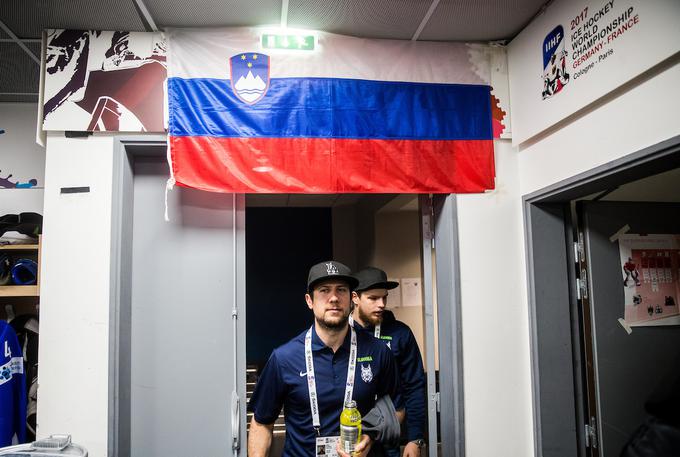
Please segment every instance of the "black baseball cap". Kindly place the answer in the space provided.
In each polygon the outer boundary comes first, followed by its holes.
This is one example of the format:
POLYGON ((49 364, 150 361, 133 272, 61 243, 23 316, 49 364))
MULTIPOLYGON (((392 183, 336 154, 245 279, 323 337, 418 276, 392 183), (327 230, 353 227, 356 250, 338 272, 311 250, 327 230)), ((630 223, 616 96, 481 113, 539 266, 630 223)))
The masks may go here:
POLYGON ((358 285, 353 289, 357 292, 373 289, 385 289, 389 290, 394 289, 399 286, 399 283, 394 281, 388 281, 387 275, 383 270, 373 267, 367 267, 354 274, 354 276, 358 282, 358 285))
POLYGON ((328 279, 338 279, 346 281, 353 290, 356 286, 358 281, 352 274, 350 268, 339 262, 332 260, 318 263, 310 268, 308 278, 308 291, 312 291, 315 285, 319 282, 328 279))

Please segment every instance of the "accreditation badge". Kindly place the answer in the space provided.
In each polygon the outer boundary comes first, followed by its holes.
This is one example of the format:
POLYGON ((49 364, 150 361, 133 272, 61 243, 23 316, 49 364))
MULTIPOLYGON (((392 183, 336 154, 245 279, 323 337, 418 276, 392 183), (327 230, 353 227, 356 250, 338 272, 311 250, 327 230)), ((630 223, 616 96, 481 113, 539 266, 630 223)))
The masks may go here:
POLYGON ((339 440, 339 436, 333 436, 329 437, 316 437, 316 445, 315 456, 338 457, 337 451, 336 447, 339 440))

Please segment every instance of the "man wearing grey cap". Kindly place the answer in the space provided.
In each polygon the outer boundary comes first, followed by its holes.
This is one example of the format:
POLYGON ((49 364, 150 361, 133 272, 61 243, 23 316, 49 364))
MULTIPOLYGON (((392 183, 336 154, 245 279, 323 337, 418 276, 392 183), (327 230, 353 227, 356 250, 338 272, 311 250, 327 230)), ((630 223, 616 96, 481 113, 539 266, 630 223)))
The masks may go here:
MULTIPOLYGON (((400 378, 400 389, 406 410, 405 431, 407 442, 404 451, 403 457, 420 457, 422 448, 425 444, 424 438, 426 419, 426 381, 422 359, 415 337, 407 325, 395 319, 394 315, 386 309, 389 290, 393 290, 399 286, 398 282, 388 280, 387 275, 383 270, 373 267, 368 267, 354 274, 358 282, 352 294, 354 306, 352 317, 355 329, 361 333, 366 333, 383 342, 390 348, 395 358, 400 378)), ((387 452, 388 457, 399 457, 399 451, 390 449, 387 452)))
MULTIPOLYGON (((249 405, 254 413, 250 428, 248 447, 248 457, 265 457, 270 449, 274 423, 283 406, 285 410, 286 435, 282 457, 314 457, 322 454, 335 456, 339 430, 340 414, 346 401, 354 400, 363 417, 374 407, 377 398, 388 395, 395 399, 395 403, 398 407, 398 377, 393 356, 386 346, 371 336, 354 330, 348 323, 351 292, 357 283, 349 268, 341 263, 331 260, 313 265, 309 272, 306 302, 313 314, 313 324, 298 336, 274 350, 260 376, 249 405)), ((381 444, 372 442, 368 435, 364 434, 353 455, 362 457, 381 452, 381 444)), ((340 457, 348 455, 340 452, 340 457)))

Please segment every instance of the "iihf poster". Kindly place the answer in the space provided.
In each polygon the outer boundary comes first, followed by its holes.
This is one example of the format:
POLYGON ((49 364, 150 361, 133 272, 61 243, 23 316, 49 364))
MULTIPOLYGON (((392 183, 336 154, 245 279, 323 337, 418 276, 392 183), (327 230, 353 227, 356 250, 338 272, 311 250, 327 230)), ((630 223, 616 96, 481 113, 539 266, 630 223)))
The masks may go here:
POLYGON ((665 325, 680 325, 680 235, 668 234, 624 234, 619 239, 619 247, 622 283, 625 298, 624 319, 629 326, 665 325))

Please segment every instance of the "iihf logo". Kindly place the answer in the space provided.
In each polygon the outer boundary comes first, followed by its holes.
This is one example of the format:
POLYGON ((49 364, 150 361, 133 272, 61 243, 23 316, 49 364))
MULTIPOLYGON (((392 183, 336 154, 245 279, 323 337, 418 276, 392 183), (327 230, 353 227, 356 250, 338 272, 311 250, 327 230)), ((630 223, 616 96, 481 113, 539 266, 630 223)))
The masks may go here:
POLYGON ((337 266, 332 263, 326 263, 327 273, 329 275, 337 275, 339 272, 337 266))
POLYGON ((235 55, 230 58, 230 80, 233 91, 238 98, 248 104, 254 104, 264 97, 269 87, 270 75, 270 60, 269 56, 259 53, 249 52, 235 55))
POLYGON ((569 76, 566 63, 567 52, 565 49, 564 31, 562 26, 559 25, 549 33, 544 40, 542 49, 543 59, 543 87, 542 98, 546 99, 560 92, 569 81, 569 76))

